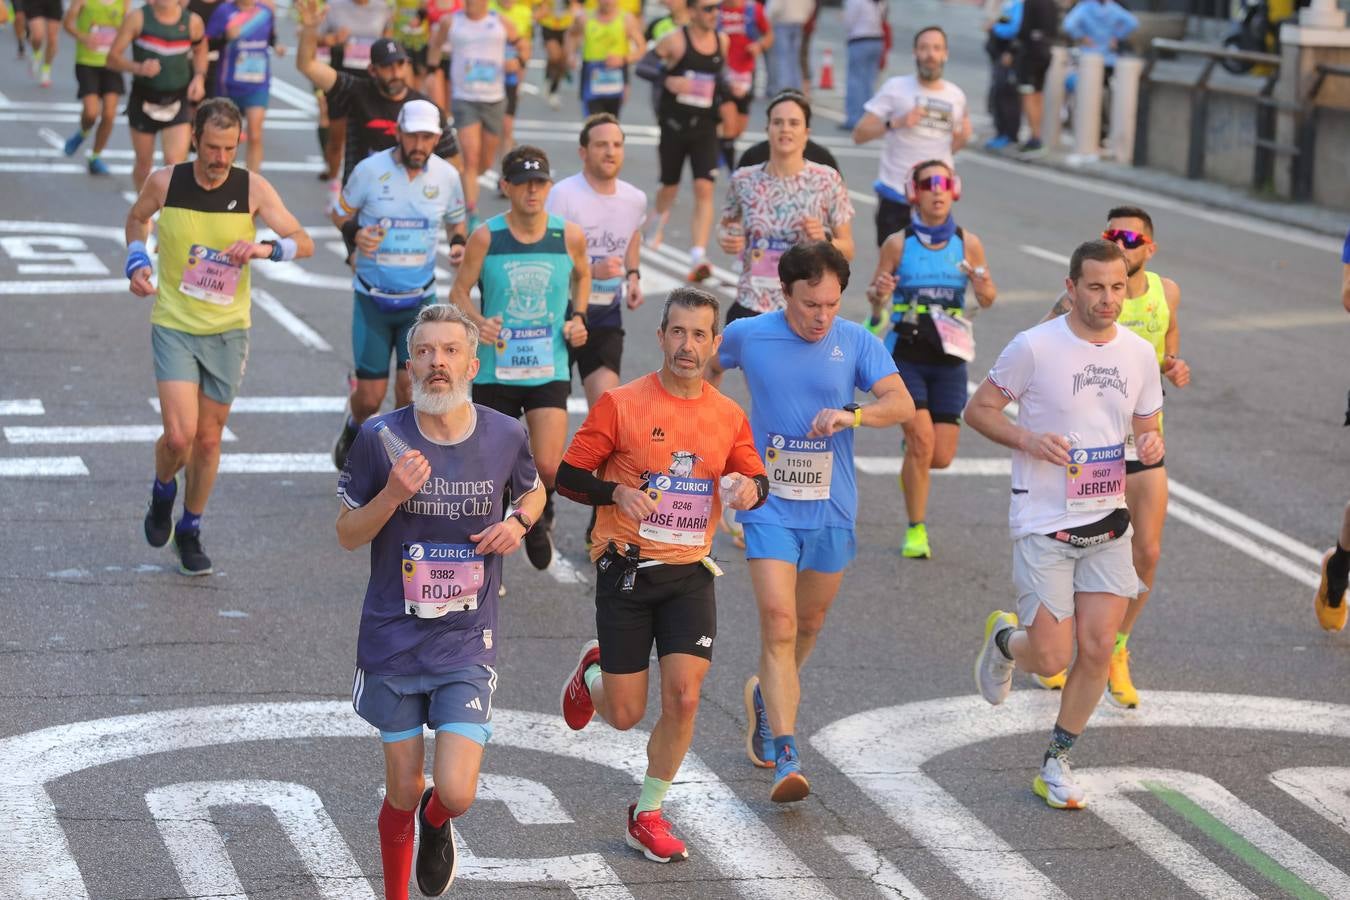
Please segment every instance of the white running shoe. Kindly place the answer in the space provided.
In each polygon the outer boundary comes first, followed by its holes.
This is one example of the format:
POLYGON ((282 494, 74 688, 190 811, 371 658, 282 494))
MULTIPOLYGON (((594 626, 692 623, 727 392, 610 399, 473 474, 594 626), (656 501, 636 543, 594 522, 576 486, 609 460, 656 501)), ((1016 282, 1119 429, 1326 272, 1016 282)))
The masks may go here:
POLYGON ((994 637, 1005 628, 1017 628, 1018 618, 1012 613, 996 610, 987 618, 982 648, 975 663, 974 674, 978 690, 990 704, 999 705, 1005 700, 1010 690, 1014 665, 1013 661, 1007 659, 997 645, 994 637))
POLYGON ((1048 806, 1057 809, 1083 809, 1087 806, 1086 794, 1083 788, 1076 783, 1068 759, 1052 755, 1044 762, 1038 775, 1033 782, 1033 790, 1036 795, 1044 799, 1048 806))

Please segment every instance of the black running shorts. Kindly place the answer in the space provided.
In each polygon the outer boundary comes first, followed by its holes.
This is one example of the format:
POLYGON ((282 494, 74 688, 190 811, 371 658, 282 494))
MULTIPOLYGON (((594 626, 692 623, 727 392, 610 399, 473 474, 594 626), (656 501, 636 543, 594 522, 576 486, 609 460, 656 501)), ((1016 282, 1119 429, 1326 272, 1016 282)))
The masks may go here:
POLYGON ((637 570, 632 591, 623 592, 624 562, 618 559, 604 571, 596 571, 596 625, 600 648, 600 665, 604 672, 619 675, 646 671, 654 640, 659 658, 671 653, 683 653, 711 660, 716 627, 714 575, 701 564, 659 565, 637 570))

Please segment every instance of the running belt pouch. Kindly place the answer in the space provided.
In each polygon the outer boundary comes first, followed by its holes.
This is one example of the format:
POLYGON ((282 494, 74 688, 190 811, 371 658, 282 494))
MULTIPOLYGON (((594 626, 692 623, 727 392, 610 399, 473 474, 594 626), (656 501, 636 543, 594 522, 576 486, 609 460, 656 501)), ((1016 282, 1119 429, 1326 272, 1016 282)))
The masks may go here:
POLYGON ((1045 536, 1076 547, 1085 547, 1099 545, 1122 536, 1130 524, 1129 509, 1121 508, 1115 510, 1099 521, 1049 534, 1045 536))

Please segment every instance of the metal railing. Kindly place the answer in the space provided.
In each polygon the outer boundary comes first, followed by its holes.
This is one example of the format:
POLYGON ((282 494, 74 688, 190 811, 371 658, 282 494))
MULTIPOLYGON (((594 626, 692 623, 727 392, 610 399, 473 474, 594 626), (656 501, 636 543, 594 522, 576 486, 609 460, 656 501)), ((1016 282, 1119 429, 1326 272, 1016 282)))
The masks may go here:
POLYGON ((1302 104, 1286 104, 1272 96, 1279 77, 1281 57, 1273 54, 1229 49, 1202 43, 1155 38, 1151 43, 1141 78, 1137 110, 1134 159, 1135 166, 1148 165, 1148 119, 1152 102, 1152 85, 1156 82, 1180 84, 1190 89, 1192 100, 1190 110, 1186 170, 1186 177, 1197 180, 1204 178, 1207 123, 1210 98, 1214 95, 1229 96, 1252 100, 1254 104, 1256 134, 1252 184, 1259 189, 1273 180, 1275 156, 1288 155, 1296 159, 1302 154, 1300 145, 1280 145, 1275 138, 1275 111, 1282 109, 1297 113, 1303 110, 1302 104), (1258 92, 1209 83, 1214 71, 1224 61, 1271 67, 1258 92), (1155 79, 1153 74, 1156 63, 1163 54, 1204 58, 1205 62, 1195 82, 1155 79))

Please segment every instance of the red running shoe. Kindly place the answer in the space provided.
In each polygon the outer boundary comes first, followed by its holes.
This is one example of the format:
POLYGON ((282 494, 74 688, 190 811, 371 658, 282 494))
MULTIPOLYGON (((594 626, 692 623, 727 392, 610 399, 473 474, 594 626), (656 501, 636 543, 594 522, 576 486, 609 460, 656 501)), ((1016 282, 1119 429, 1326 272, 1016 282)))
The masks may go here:
POLYGON ((710 263, 701 260, 698 264, 693 265, 687 277, 688 283, 698 284, 710 278, 713 273, 710 263))
POLYGON ((589 690, 584 679, 584 673, 591 664, 599 662, 600 654, 598 640, 592 640, 583 645, 577 666, 564 683, 561 691, 560 702, 562 715, 569 728, 575 731, 583 729, 591 720, 595 713, 589 690))
POLYGON ((687 859, 688 855, 685 844, 671 834, 671 824, 663 817, 660 809, 636 813, 636 803, 628 807, 628 823, 626 841, 629 846, 640 851, 651 861, 662 863, 687 859))

